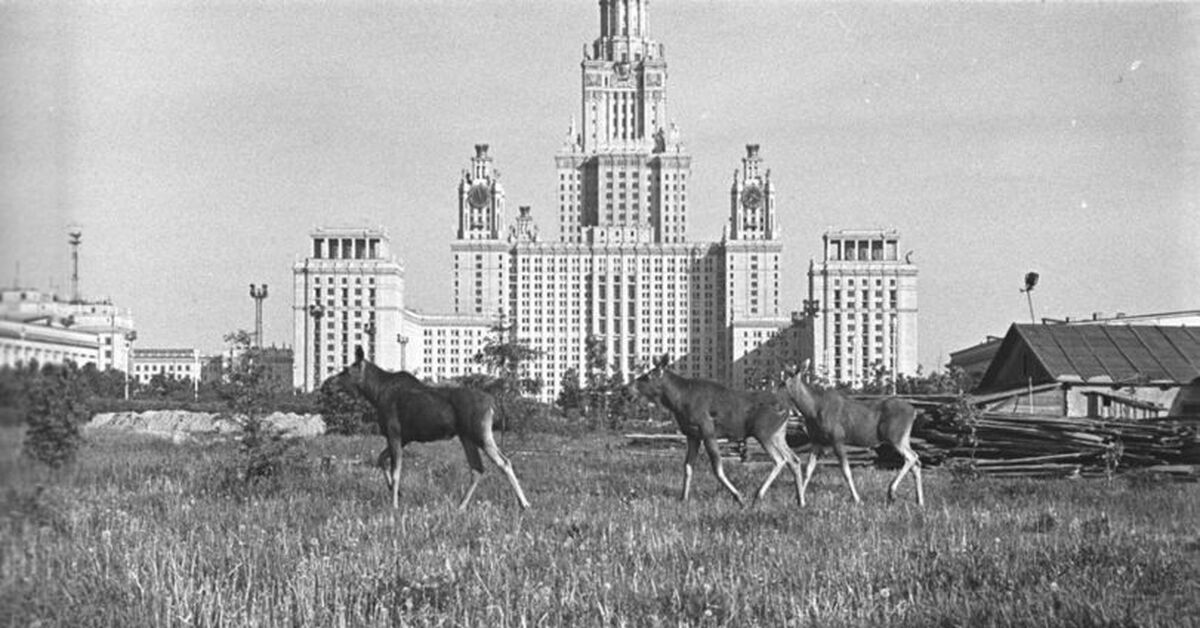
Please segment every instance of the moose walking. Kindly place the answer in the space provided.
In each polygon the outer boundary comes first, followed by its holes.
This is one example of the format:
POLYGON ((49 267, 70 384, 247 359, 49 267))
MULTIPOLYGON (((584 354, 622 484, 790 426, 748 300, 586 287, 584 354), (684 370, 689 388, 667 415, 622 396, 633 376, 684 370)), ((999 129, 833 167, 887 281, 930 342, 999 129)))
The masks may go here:
POLYGON ((386 448, 380 456, 381 461, 390 459, 390 467, 385 470, 388 486, 392 493, 393 508, 398 508, 403 447, 410 442, 432 442, 458 436, 473 474, 472 481, 459 505, 460 510, 468 505, 484 473, 481 451, 503 472, 515 492, 518 503, 524 509, 530 505, 523 492, 509 461, 497 448, 492 428, 496 405, 494 398, 484 391, 463 387, 430 387, 406 371, 389 372, 364 359, 362 347, 356 347, 355 362, 327 381, 325 385, 335 385, 360 393, 374 406, 380 430, 387 440, 386 448))
POLYGON ((800 503, 804 506, 804 496, 807 484, 812 478, 820 455, 828 448, 832 448, 838 459, 844 477, 855 502, 862 502, 853 481, 845 445, 873 447, 888 442, 904 459, 904 464, 888 488, 888 499, 894 500, 897 488, 903 477, 911 471, 915 482, 918 505, 924 505, 919 457, 911 447, 910 436, 916 414, 915 409, 910 403, 896 397, 870 402, 862 402, 849 398, 835 390, 825 390, 804 381, 810 363, 806 360, 803 367, 785 381, 786 394, 803 417, 812 447, 806 470, 799 489, 800 503))
POLYGON ((733 390, 710 380, 685 378, 668 370, 669 357, 665 355, 654 361, 653 368, 634 380, 631 386, 639 395, 671 412, 688 441, 681 500, 688 500, 693 472, 693 464, 703 443, 715 476, 739 504, 744 504, 743 496, 725 475, 716 439, 721 437, 740 442, 751 436, 757 439, 775 463, 773 468, 755 495, 755 502, 762 498, 785 465, 790 466, 796 479, 798 501, 803 505, 801 465, 799 459, 786 443, 786 415, 776 395, 768 392, 733 390))

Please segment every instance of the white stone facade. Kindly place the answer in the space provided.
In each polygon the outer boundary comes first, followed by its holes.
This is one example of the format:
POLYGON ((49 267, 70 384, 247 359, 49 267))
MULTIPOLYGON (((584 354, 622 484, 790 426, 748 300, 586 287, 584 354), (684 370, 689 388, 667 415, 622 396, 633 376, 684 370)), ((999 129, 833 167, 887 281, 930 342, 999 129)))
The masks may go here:
POLYGON ((812 359, 814 369, 834 382, 857 386, 872 379, 876 372, 885 371, 890 374, 914 374, 918 364, 917 313, 917 266, 911 262, 911 253, 900 253, 898 232, 894 230, 839 230, 823 235, 823 260, 811 262, 808 274, 809 295, 801 331, 801 355, 812 359))

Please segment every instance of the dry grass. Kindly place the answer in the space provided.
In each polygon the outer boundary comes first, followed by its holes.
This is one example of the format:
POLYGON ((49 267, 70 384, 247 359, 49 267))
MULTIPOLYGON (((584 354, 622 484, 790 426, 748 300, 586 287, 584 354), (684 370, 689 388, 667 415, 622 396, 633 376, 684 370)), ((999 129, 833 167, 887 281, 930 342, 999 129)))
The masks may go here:
MULTIPOLYGON (((445 625, 630 625, 914 625, 978 626, 997 625, 1188 625, 1200 616, 1200 498, 1196 485, 1162 485, 1144 481, 957 481, 937 470, 926 472, 926 508, 911 503, 911 484, 901 487, 907 501, 889 505, 883 499, 889 472, 865 470, 856 473, 865 503, 855 508, 834 469, 820 470, 806 510, 796 508, 790 475, 785 473, 758 510, 741 510, 722 493, 706 468, 698 469, 691 504, 676 502, 682 456, 632 453, 610 435, 571 440, 538 435, 505 443, 534 507, 522 515, 500 475, 492 470, 467 512, 453 508, 469 476, 458 443, 411 446, 406 461, 402 510, 392 511, 374 460, 380 439, 324 437, 307 443, 312 468, 290 479, 245 490, 230 486, 223 469, 232 455, 228 443, 184 444, 96 432, 72 470, 55 478, 0 455, 4 486, 0 504, 0 625, 445 625)), ((733 463, 730 478, 746 491, 758 485, 767 467, 733 463)))

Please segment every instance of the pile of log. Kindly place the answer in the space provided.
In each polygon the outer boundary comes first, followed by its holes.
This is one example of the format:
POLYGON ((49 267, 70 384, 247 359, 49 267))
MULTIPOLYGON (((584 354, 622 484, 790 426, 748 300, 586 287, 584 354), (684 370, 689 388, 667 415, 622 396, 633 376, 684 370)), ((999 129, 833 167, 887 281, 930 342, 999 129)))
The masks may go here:
MULTIPOLYGON (((961 407, 950 405, 924 408, 923 417, 914 425, 912 443, 924 466, 945 466, 970 475, 1043 478, 1103 476, 1132 469, 1179 479, 1200 480, 1200 418, 1172 418, 1132 421, 1038 415, 964 412, 961 407)), ((634 450, 682 455, 687 440, 679 433, 638 433, 625 435, 634 450)), ((852 466, 900 467, 900 455, 885 446, 875 449, 848 447, 852 466)), ((722 457, 750 462, 768 462, 770 457, 754 442, 739 443, 718 439, 722 457)), ((801 421, 792 420, 788 427, 788 442, 805 460, 811 448, 801 421)), ((838 463, 830 451, 820 461, 827 466, 838 463)))
POLYGON ((1004 477, 1053 477, 1106 474, 1136 468, 1160 469, 1172 475, 1195 475, 1195 466, 1200 464, 1200 425, 1177 420, 1154 420, 1132 421, 1038 415, 1022 415, 991 413, 963 417, 961 413, 932 411, 914 427, 914 447, 927 463, 941 461, 984 475, 1004 477))

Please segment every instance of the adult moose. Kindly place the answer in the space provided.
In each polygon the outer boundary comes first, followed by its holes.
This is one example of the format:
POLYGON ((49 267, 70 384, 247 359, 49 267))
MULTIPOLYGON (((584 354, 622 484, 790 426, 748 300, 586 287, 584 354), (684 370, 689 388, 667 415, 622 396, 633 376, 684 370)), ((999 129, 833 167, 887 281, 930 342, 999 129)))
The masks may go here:
POLYGON ((847 445, 874 447, 884 442, 895 448, 906 461, 888 488, 888 499, 894 500, 897 487, 904 476, 911 471, 915 480, 918 505, 923 505, 923 493, 919 460, 910 443, 911 430, 916 416, 914 406, 896 396, 870 402, 861 402, 847 397, 838 391, 821 389, 804 381, 810 363, 806 360, 803 367, 786 379, 785 386, 788 397, 804 418, 812 449, 799 491, 802 506, 807 483, 812 479, 819 457, 826 448, 832 448, 837 456, 843 474, 856 503, 862 503, 855 487, 845 449, 847 445))
POLYGON ((673 413, 681 432, 688 438, 681 500, 688 500, 693 472, 693 464, 703 443, 714 474, 739 504, 745 504, 742 495, 727 478, 724 472, 716 439, 721 436, 740 443, 750 436, 758 440, 774 462, 773 468, 755 495, 755 502, 762 498, 785 464, 791 467, 796 479, 797 498, 803 506, 801 465, 799 459, 786 443, 786 415, 777 396, 769 392, 733 390, 713 381, 685 378, 668 370, 669 356, 663 355, 654 362, 653 368, 634 380, 632 388, 643 397, 673 413))
POLYGON ((428 442, 447 439, 458 436, 473 474, 473 479, 459 506, 460 510, 468 505, 484 473, 481 450, 502 470, 514 491, 519 504, 524 509, 530 505, 523 492, 508 459, 501 454, 495 442, 492 428, 496 405, 493 397, 486 392, 464 387, 431 387, 405 371, 389 372, 364 359, 362 347, 356 347, 355 362, 325 383, 356 391, 363 396, 375 407, 378 424, 388 443, 380 457, 380 461, 390 459, 390 468, 386 470, 387 483, 392 493, 392 506, 398 509, 403 446, 411 442, 428 442))

